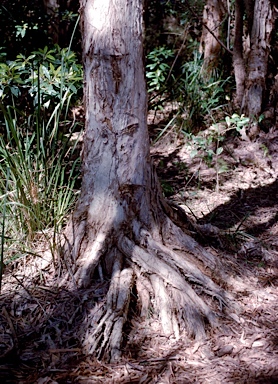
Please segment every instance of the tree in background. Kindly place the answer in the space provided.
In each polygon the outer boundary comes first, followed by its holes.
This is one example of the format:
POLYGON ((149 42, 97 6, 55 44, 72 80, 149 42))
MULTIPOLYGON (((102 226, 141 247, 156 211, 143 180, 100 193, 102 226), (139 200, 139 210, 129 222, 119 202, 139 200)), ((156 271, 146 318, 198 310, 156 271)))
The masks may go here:
POLYGON ((62 47, 68 47, 73 36, 73 40, 71 46, 75 51, 79 52, 80 40, 80 36, 78 28, 75 31, 74 37, 72 34, 78 15, 78 0, 37 0, 15 1, 2 0, 0 3, 0 20, 1 46, 7 54, 8 59, 13 60, 19 54, 24 54, 28 55, 35 50, 46 46, 50 47, 57 43, 62 47))
POLYGON ((43 0, 44 10, 47 16, 48 20, 48 35, 52 40, 53 43, 58 44, 63 47, 68 45, 71 37, 71 31, 72 23, 75 19, 76 14, 78 10, 78 0, 43 0))
MULTIPOLYGON (((249 117, 252 122, 258 121, 259 117, 266 103, 266 80, 268 73, 268 66, 269 56, 271 49, 271 42, 275 19, 274 1, 247 0, 243 1, 236 0, 234 7, 234 18, 233 55, 233 62, 236 87, 236 105, 249 117), (246 23, 244 20, 246 15, 246 23)), ((204 10, 203 19, 203 35, 202 39, 204 58, 212 68, 218 64, 221 47, 221 43, 225 35, 229 41, 229 26, 225 31, 223 28, 224 19, 226 16, 226 11, 224 2, 217 0, 207 0, 204 10), (222 26, 222 36, 219 34, 220 26, 222 26)))
POLYGON ((81 0, 81 17, 85 87, 86 129, 83 152, 83 178, 80 198, 65 232, 64 252, 70 272, 67 279, 74 286, 89 288, 94 281, 109 282, 106 299, 96 304, 91 313, 84 342, 88 352, 116 361, 120 356, 123 327, 130 315, 130 307, 135 298, 138 312, 143 318, 152 314, 159 316, 165 335, 177 334, 186 326, 190 334, 202 339, 205 333, 205 321, 214 326, 217 322, 217 316, 191 286, 190 282, 198 285, 198 292, 202 290, 225 304, 229 301, 223 290, 207 276, 207 270, 217 271, 220 282, 223 275, 216 258, 201 247, 172 221, 173 211, 164 199, 150 158, 149 141, 147 126, 147 97, 144 74, 143 55, 143 34, 142 25, 143 5, 141 0, 81 0))
POLYGON ((44 8, 45 11, 49 18, 50 24, 49 22, 48 32, 52 37, 53 43, 58 43, 59 41, 60 32, 59 23, 60 25, 59 10, 60 6, 58 0, 43 0, 44 8))
MULTIPOLYGON (((273 5, 270 0, 265 1, 255 0, 253 7, 253 19, 249 15, 250 22, 247 24, 252 24, 252 29, 248 30, 250 38, 250 48, 246 59, 247 67, 246 65, 247 70, 245 82, 245 89, 241 107, 244 112, 253 120, 258 118, 262 110, 266 88, 266 79, 268 72, 268 60, 271 47, 270 47, 275 18, 274 19, 273 5)), ((248 3, 250 6, 250 0, 248 3)))
POLYGON ((227 13, 226 3, 222 0, 207 0, 204 7, 203 16, 203 26, 201 40, 200 45, 200 49, 203 54, 205 63, 204 64, 204 68, 206 72, 211 72, 214 68, 218 66, 222 48, 220 43, 222 40, 224 27, 223 23, 227 13))

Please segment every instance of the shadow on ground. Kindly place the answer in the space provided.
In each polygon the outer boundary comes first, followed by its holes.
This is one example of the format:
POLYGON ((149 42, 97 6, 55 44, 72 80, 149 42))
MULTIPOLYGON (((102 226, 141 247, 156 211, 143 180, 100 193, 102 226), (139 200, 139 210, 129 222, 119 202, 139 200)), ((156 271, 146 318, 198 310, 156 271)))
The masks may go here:
POLYGON ((230 229, 236 226, 242 225, 249 234, 256 236, 261 234, 277 222, 278 216, 278 180, 275 180, 272 184, 244 190, 240 189, 230 197, 228 202, 218 206, 206 216, 199 220, 199 224, 210 223, 222 229, 230 229), (257 222, 247 219, 253 215, 259 216, 257 222), (263 208, 269 208, 264 212, 263 208))

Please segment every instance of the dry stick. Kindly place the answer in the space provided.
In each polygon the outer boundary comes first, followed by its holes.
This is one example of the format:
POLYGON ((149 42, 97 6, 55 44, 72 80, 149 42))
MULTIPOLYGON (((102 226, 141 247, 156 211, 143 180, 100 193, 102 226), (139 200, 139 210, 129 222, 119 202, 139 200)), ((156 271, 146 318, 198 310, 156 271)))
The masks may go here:
POLYGON ((2 308, 2 313, 5 317, 8 323, 14 339, 16 350, 18 347, 18 340, 15 329, 9 314, 8 313, 5 307, 2 308))
POLYGON ((12 274, 12 276, 18 283, 27 293, 29 295, 29 299, 31 299, 35 300, 38 305, 42 310, 45 315, 46 313, 46 312, 41 304, 37 298, 33 296, 32 295, 28 289, 28 288, 24 286, 24 285, 19 279, 16 275, 12 274))
POLYGON ((169 71, 169 73, 167 77, 166 82, 169 80, 171 74, 175 64, 179 56, 181 51, 183 48, 184 47, 187 36, 186 29, 188 28, 185 28, 184 32, 184 36, 183 41, 174 60, 169 71))
MULTIPOLYGON (((226 51, 232 55, 233 53, 216 35, 214 33, 203 21, 200 21, 201 23, 208 31, 216 40, 226 51)), ((191 7, 188 1, 189 0, 185 0, 186 5, 187 3, 188 8, 193 15, 199 20, 200 20, 198 15, 191 7)))
POLYGON ((230 5, 230 1, 228 0, 227 0, 227 4, 228 18, 228 24, 227 39, 227 47, 229 50, 230 42, 230 37, 231 21, 230 5))

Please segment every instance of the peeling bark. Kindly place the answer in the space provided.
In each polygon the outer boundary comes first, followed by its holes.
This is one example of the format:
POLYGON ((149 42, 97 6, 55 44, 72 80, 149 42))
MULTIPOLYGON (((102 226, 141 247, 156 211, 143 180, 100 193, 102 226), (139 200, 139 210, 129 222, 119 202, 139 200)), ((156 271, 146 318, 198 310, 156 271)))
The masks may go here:
POLYGON ((221 308, 228 305, 231 298, 205 274, 208 267, 224 278, 218 261, 181 230, 170 218, 171 209, 164 200, 150 157, 147 123, 147 97, 144 74, 142 36, 142 2, 138 0, 81 0, 81 15, 83 35, 83 53, 85 84, 86 128, 83 152, 83 175, 81 193, 75 210, 65 232, 64 257, 68 270, 68 280, 78 287, 89 287, 93 282, 93 278, 104 280, 111 279, 105 301, 96 305, 89 316, 84 344, 87 352, 114 361, 120 358, 123 326, 128 319, 132 288, 136 286, 138 307, 142 316, 148 316, 151 304, 160 317, 164 334, 174 334, 177 338, 181 329, 187 328, 189 334, 201 339, 205 334, 205 321, 212 325, 217 325, 217 317, 206 302, 195 291, 192 283, 198 286, 204 293, 217 299, 221 308))
POLYGON ((272 10, 272 6, 270 0, 260 1, 262 0, 255 0, 252 30, 250 39, 251 47, 248 59, 247 70, 248 71, 245 86, 245 93, 243 99, 242 108, 243 112, 253 120, 257 120, 262 110, 265 89, 266 85, 265 82, 267 74, 268 60, 270 49, 270 41, 274 23, 274 18, 272 10))
POLYGON ((245 86, 245 80, 246 76, 245 65, 243 54, 243 21, 244 9, 242 0, 235 0, 235 32, 233 54, 233 62, 235 75, 236 87, 236 102, 239 107, 241 107, 244 94, 245 86))
POLYGON ((203 22, 208 28, 203 27, 201 39, 200 49, 204 56, 204 66, 206 71, 210 72, 218 66, 219 59, 221 50, 221 46, 218 40, 221 40, 221 33, 223 20, 226 13, 226 9, 223 0, 207 0, 203 13, 203 22), (213 31, 213 36, 212 33, 210 31, 213 31))

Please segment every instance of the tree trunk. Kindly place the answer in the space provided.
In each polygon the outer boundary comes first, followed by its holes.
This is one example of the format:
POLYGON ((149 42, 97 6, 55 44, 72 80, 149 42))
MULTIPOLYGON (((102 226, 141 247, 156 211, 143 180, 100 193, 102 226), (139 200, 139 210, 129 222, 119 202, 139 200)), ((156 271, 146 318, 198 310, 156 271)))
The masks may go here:
POLYGON ((210 73, 215 68, 218 66, 220 55, 221 50, 221 46, 218 40, 221 40, 222 23, 226 13, 226 9, 223 0, 207 0, 204 8, 203 15, 203 23, 206 27, 204 25, 202 32, 200 49, 204 56, 204 69, 210 73))
POLYGON ((91 313, 84 344, 88 353, 96 353, 99 358, 104 357, 113 361, 119 359, 123 327, 128 318, 132 289, 136 294, 138 307, 142 316, 149 314, 149 307, 159 315, 164 333, 177 335, 186 323, 189 333, 198 337, 204 336, 204 318, 212 325, 216 324, 216 316, 209 307, 196 293, 188 282, 196 284, 222 304, 228 301, 226 293, 205 274, 203 270, 215 270, 221 276, 217 259, 201 247, 172 222, 167 214, 171 211, 164 201, 150 157, 147 123, 147 97, 143 61, 142 24, 142 0, 81 0, 81 24, 83 35, 83 54, 85 83, 86 129, 83 152, 83 178, 80 199, 65 232, 64 253, 69 274, 78 287, 89 287, 95 279, 110 281, 106 300, 91 313))
POLYGON ((242 0, 235 0, 235 32, 233 54, 233 62, 235 75, 236 87, 236 103, 240 108, 241 106, 244 94, 244 89, 246 73, 245 68, 245 63, 243 55, 243 21, 244 9, 242 0))
POLYGON ((260 1, 262 0, 256 0, 254 7, 252 33, 251 31, 250 45, 251 47, 248 59, 247 70, 247 76, 245 86, 245 92, 243 100, 242 109, 245 114, 250 117, 252 121, 257 121, 258 118, 262 110, 264 94, 266 83, 265 83, 267 74, 268 60, 270 49, 270 41, 274 23, 274 19, 270 0, 260 1))
POLYGON ((60 22, 59 15, 59 9, 60 5, 59 4, 59 0, 43 0, 45 11, 49 18, 48 34, 52 37, 53 43, 58 44, 59 40, 59 26, 60 22))

